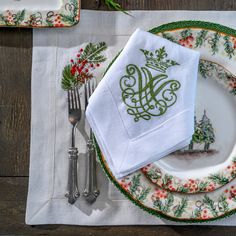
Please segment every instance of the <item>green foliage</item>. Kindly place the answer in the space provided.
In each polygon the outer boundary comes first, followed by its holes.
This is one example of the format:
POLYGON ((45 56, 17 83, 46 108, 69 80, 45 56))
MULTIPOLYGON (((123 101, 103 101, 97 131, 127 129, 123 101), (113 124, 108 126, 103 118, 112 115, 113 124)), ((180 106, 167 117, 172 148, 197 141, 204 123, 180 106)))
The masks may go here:
POLYGON ((156 70, 160 72, 165 73, 168 68, 174 66, 178 65, 180 64, 172 60, 166 59, 168 55, 166 52, 165 47, 163 46, 155 51, 155 53, 154 53, 151 51, 140 49, 144 54, 146 58, 146 66, 152 69, 156 70))
POLYGON ((155 180, 160 179, 161 178, 161 174, 153 169, 150 169, 146 174, 148 178, 155 180))
POLYGON ((173 178, 173 176, 171 175, 165 174, 163 178, 162 179, 163 185, 167 186, 169 183, 173 178))
POLYGON ((224 47, 226 54, 227 52, 228 57, 231 59, 234 54, 234 48, 232 42, 230 41, 230 37, 228 36, 224 36, 224 41, 225 39, 224 45, 225 49, 224 47))
POLYGON ((169 192, 166 200, 162 202, 160 199, 156 199, 153 203, 153 206, 160 210, 161 211, 167 213, 170 211, 171 206, 173 206, 174 200, 173 194, 170 193, 169 192))
POLYGON ((212 50, 212 54, 215 55, 219 50, 219 42, 221 35, 220 37, 220 33, 216 32, 217 33, 214 33, 213 37, 209 40, 209 44, 210 44, 212 50))
POLYGON ((164 33, 163 31, 162 36, 162 37, 173 42, 177 43, 179 42, 175 39, 174 35, 173 37, 170 33, 164 33))
POLYGON ((197 33, 195 47, 198 48, 196 47, 201 47, 203 44, 206 38, 206 36, 208 32, 207 30, 201 30, 201 31, 197 33))
POLYGON ((70 15, 60 14, 61 18, 62 16, 62 21, 66 22, 70 24, 73 24, 75 21, 75 17, 72 15, 70 15))
POLYGON ((0 14, 0 21, 5 23, 5 19, 3 14, 0 14))
POLYGON ((218 215, 218 213, 214 204, 214 201, 213 200, 208 197, 210 196, 205 195, 203 199, 203 202, 206 206, 211 212, 214 217, 217 217, 218 215))
POLYGON ((181 30, 180 36, 181 34, 182 39, 184 39, 184 40, 190 36, 192 36, 192 32, 191 29, 187 29, 182 31, 181 30))
POLYGON ((122 11, 124 13, 129 15, 129 13, 122 8, 121 5, 113 0, 104 0, 105 4, 111 9, 113 9, 117 11, 122 11))
POLYGON ((213 127, 209 118, 207 117, 206 112, 204 109, 204 113, 201 120, 198 123, 195 116, 194 120, 195 119, 194 129, 194 133, 192 137, 192 144, 195 143, 201 144, 204 143, 204 150, 208 150, 211 144, 215 142, 215 136, 213 127))
MULTIPOLYGON (((105 42, 101 42, 97 44, 88 43, 82 53, 80 58, 81 62, 84 62, 84 65, 89 63, 100 63, 105 61, 107 59, 101 54, 107 47, 105 42)), ((72 68, 73 65, 77 65, 77 61, 75 64, 70 64, 65 67, 63 71, 61 84, 63 89, 66 90, 78 85, 81 84, 80 79, 82 75, 82 71, 81 74, 76 74, 71 72, 72 68)), ((90 73, 86 75, 84 72, 83 76, 87 76, 87 79, 91 78, 92 74, 90 73)))
POLYGON ((130 193, 135 196, 136 199, 142 202, 143 201, 145 200, 147 196, 151 189, 152 188, 145 188, 141 186, 140 181, 141 174, 137 174, 132 177, 130 189, 130 193))
POLYGON ((133 195, 137 190, 137 189, 140 185, 140 180, 141 174, 136 174, 138 175, 134 175, 132 178, 130 189, 130 193, 133 195))
POLYGON ((203 134, 203 139, 204 143, 209 145, 210 144, 215 142, 215 139, 214 130, 210 120, 207 116, 206 113, 206 112, 205 110, 202 118, 199 123, 199 127, 201 130, 203 134))
POLYGON ((15 16, 14 18, 16 26, 17 25, 18 25, 24 20, 25 16, 25 10, 21 10, 23 11, 18 11, 15 16))
POLYGON ((194 133, 192 137, 192 142, 195 143, 203 143, 204 139, 203 133, 201 128, 199 124, 196 120, 196 116, 194 119, 195 119, 194 129, 194 133))
POLYGON ((178 218, 181 217, 185 210, 187 206, 187 198, 185 197, 186 198, 182 198, 180 204, 176 206, 176 209, 174 211, 174 216, 178 218))
POLYGON ((151 190, 151 188, 143 188, 141 192, 139 192, 141 193, 136 196, 137 198, 137 200, 140 200, 138 201, 143 202, 144 201, 151 190))
POLYGON ((236 96, 236 88, 234 88, 229 92, 233 95, 236 96))
POLYGON ((189 189, 188 188, 183 186, 179 186, 177 189, 177 192, 186 193, 190 192, 189 191, 189 189))
POLYGON ((202 77, 205 78, 209 77, 210 74, 208 74, 212 72, 211 71, 215 69, 215 67, 214 63, 207 61, 203 60, 200 60, 199 66, 198 70, 202 77))
POLYGON ((105 56, 104 56, 100 53, 103 53, 101 52, 107 49, 107 46, 105 42, 101 42, 97 44, 90 43, 86 46, 80 59, 83 61, 83 60, 87 60, 90 63, 100 63, 105 61, 106 60, 105 56))
POLYGON ((50 20, 46 19, 46 22, 49 27, 53 27, 54 25, 50 20))
POLYGON ((223 194, 219 197, 218 207, 219 205, 219 211, 223 212, 227 212, 229 209, 226 196, 223 194))
POLYGON ((76 0, 70 0, 68 4, 69 4, 68 7, 69 14, 60 14, 61 18, 62 16, 62 21, 66 22, 70 24, 74 24, 76 21, 76 19, 75 19, 77 15, 78 11, 78 1, 76 0))
POLYGON ((208 186, 209 182, 205 181, 204 183, 203 181, 199 183, 198 187, 200 192, 205 191, 207 186, 208 186))
POLYGON ((63 71, 62 82, 61 80, 62 88, 65 90, 67 90, 71 88, 76 86, 78 83, 78 79, 77 81, 76 77, 71 74, 71 67, 72 67, 71 65, 67 65, 64 69, 63 71))
POLYGON ((174 201, 174 197, 172 193, 168 193, 167 198, 165 203, 164 212, 169 212, 172 205, 173 205, 174 201))
POLYGON ((198 207, 196 208, 195 208, 192 214, 192 218, 194 219, 199 218, 201 217, 201 213, 202 209, 198 207))
POLYGON ((222 175, 218 174, 211 174, 209 177, 209 179, 213 181, 215 183, 220 185, 224 185, 228 183, 229 181, 230 180, 222 175))

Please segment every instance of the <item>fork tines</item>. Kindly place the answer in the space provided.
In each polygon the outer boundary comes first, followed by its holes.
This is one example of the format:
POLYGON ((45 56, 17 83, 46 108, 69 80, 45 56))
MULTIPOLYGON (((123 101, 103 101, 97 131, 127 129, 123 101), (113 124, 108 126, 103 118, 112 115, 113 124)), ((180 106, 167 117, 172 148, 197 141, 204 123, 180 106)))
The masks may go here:
POLYGON ((79 88, 77 87, 75 87, 69 90, 68 91, 68 109, 69 111, 73 109, 80 109, 81 106, 80 101, 79 92, 79 88))

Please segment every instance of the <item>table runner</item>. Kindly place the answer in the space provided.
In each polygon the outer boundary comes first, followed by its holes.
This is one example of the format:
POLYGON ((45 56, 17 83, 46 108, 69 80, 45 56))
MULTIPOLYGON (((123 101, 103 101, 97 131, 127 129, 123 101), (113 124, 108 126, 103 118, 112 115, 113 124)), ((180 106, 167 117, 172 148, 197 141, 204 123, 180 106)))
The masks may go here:
MULTIPOLYGON (((101 193, 97 201, 91 206, 86 203, 82 195, 74 205, 68 204, 64 196, 67 182, 67 171, 68 161, 67 152, 71 128, 67 116, 66 94, 61 88, 61 73, 66 62, 70 59, 65 52, 76 52, 80 46, 87 42, 96 42, 105 41, 109 47, 105 54, 108 59, 98 71, 96 75, 100 78, 106 67, 119 50, 123 48, 129 37, 137 27, 147 30, 165 23, 182 20, 196 20, 209 21, 236 28, 235 12, 179 11, 131 11, 131 17, 119 12, 107 12, 82 10, 80 23, 76 26, 68 29, 34 29, 33 34, 32 93, 31 131, 30 172, 29 187, 26 216, 26 223, 31 225, 42 224, 64 224, 87 225, 154 225, 163 224, 184 225, 157 218, 143 211, 124 198, 109 182, 98 165, 98 183, 101 193)), ((79 191, 83 192, 86 143, 82 129, 84 123, 83 119, 77 135, 77 145, 80 149, 79 164, 79 191)), ((232 217, 201 225, 236 225, 236 215, 232 217)))

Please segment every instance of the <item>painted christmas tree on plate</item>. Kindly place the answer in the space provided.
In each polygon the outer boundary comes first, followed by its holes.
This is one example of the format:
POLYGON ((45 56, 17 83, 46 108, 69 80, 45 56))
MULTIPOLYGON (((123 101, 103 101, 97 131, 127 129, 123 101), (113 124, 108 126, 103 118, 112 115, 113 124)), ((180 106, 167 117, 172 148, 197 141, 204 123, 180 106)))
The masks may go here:
POLYGON ((206 111, 205 109, 202 117, 198 122, 196 116, 194 118, 194 133, 192 137, 192 139, 188 147, 188 149, 185 149, 175 152, 175 154, 197 154, 201 153, 214 154, 218 151, 214 149, 210 149, 210 147, 215 141, 215 134, 213 126, 211 122, 211 121, 207 115, 206 111), (197 145, 197 147, 194 146, 197 145))

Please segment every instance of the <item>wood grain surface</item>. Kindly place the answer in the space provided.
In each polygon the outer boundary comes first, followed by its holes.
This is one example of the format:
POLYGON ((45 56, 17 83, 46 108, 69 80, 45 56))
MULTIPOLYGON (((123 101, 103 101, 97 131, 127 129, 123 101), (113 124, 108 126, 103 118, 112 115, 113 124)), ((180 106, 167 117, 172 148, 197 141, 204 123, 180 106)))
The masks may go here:
MULTIPOLYGON (((24 223, 28 180, 29 156, 30 128, 30 98, 32 49, 32 29, 17 29, 1 28, 0 31, 0 235, 78 235, 80 236, 85 235, 108 236, 115 235, 119 236, 128 235, 144 236, 159 235, 163 236, 188 235, 212 235, 217 236, 232 235, 236 236, 236 227, 185 226, 140 226, 108 227, 85 227, 56 225, 34 226, 28 226, 24 223)), ((118 0, 122 7, 128 10, 213 10, 236 10, 236 0, 118 0)), ((83 9, 96 9, 96 0, 81 0, 83 9)), ((108 10, 103 1, 98 10, 108 10)))

